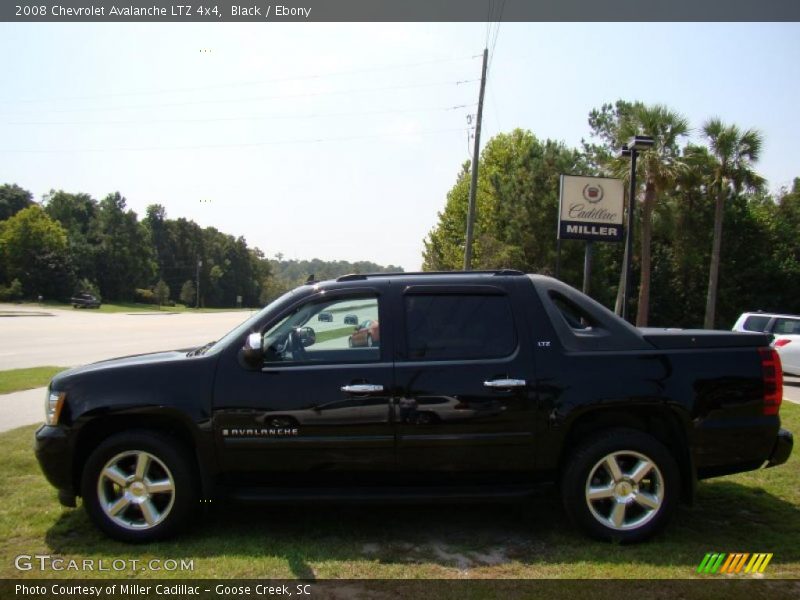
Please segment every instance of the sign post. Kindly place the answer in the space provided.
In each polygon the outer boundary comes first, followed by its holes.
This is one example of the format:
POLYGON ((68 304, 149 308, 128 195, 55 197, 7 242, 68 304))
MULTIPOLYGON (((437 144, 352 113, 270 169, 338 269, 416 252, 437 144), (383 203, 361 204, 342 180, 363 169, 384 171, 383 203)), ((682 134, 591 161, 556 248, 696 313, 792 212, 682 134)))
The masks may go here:
POLYGON ((623 238, 623 180, 607 178, 561 175, 558 232, 558 243, 560 251, 560 239, 573 239, 586 240, 583 287, 583 292, 588 294, 590 283, 593 242, 598 241, 620 242, 623 238))

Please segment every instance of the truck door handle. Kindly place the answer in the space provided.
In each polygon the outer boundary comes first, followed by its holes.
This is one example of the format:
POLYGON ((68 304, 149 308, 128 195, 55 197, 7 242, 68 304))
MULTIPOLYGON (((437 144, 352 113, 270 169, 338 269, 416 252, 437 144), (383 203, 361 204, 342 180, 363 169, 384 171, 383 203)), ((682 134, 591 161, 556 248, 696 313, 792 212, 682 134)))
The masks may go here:
POLYGON ((484 381, 484 386, 489 388, 498 389, 504 389, 525 387, 527 385, 525 380, 521 379, 513 379, 508 378, 504 379, 497 379, 484 381))
POLYGON ((350 385, 345 385, 340 388, 342 392, 354 394, 362 394, 375 393, 384 391, 384 387, 382 385, 374 384, 352 384, 350 385))

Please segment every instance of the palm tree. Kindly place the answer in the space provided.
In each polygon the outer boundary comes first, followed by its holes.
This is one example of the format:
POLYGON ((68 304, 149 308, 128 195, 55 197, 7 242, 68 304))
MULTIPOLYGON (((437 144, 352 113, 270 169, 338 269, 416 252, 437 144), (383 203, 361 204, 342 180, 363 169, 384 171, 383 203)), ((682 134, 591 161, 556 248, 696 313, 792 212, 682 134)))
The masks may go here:
POLYGON ((710 330, 714 327, 719 271, 725 200, 740 193, 744 189, 756 190, 765 184, 765 180, 753 170, 752 165, 758 160, 763 140, 761 133, 757 130, 749 129, 743 132, 735 125, 725 126, 719 118, 712 118, 703 125, 703 131, 716 162, 714 169, 713 179, 709 185, 709 191, 715 200, 715 211, 712 253, 709 271, 709 278, 704 327, 710 330))
MULTIPOLYGON (((622 143, 634 135, 648 135, 654 139, 654 146, 649 150, 640 154, 637 163, 637 179, 644 182, 644 195, 641 202, 640 216, 641 222, 641 271, 636 326, 647 326, 649 310, 651 262, 652 217, 656 203, 666 190, 674 187, 677 178, 686 169, 680 154, 679 140, 689 134, 689 125, 687 119, 663 105, 648 105, 638 102, 631 105, 628 111, 622 116, 617 134, 619 143, 622 143)), ((624 179, 630 179, 629 161, 615 161, 614 171, 624 179)))

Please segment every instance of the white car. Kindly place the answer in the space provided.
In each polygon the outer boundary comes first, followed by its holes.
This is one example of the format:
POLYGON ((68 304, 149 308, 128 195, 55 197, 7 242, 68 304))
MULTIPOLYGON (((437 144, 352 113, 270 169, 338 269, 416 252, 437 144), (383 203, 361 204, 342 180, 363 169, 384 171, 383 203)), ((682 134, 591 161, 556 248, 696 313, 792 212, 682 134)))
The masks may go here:
POLYGON ((783 368, 783 372, 791 375, 800 376, 800 330, 798 334, 782 335, 776 337, 772 344, 780 356, 783 368))
POLYGON ((774 334, 776 336, 800 334, 800 315, 764 313, 759 311, 743 313, 737 320, 732 329, 733 331, 746 332, 761 332, 774 334))
POLYGON ((773 334, 774 338, 771 344, 776 350, 780 356, 784 373, 800 376, 800 315, 776 314, 758 312, 750 312, 741 314, 732 330, 743 332, 751 331, 773 334))

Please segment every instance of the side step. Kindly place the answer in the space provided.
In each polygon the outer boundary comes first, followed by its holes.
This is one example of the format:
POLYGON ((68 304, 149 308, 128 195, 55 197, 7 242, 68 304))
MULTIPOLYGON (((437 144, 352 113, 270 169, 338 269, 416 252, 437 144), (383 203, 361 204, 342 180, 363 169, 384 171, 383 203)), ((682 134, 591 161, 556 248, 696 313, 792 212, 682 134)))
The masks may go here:
POLYGON ((246 487, 230 489, 227 495, 231 499, 242 502, 268 503, 321 502, 351 502, 358 503, 381 502, 403 503, 430 502, 465 502, 511 500, 525 498, 535 493, 538 487, 530 484, 520 485, 488 486, 482 487, 466 486, 416 487, 402 487, 380 486, 368 487, 314 488, 246 487))

